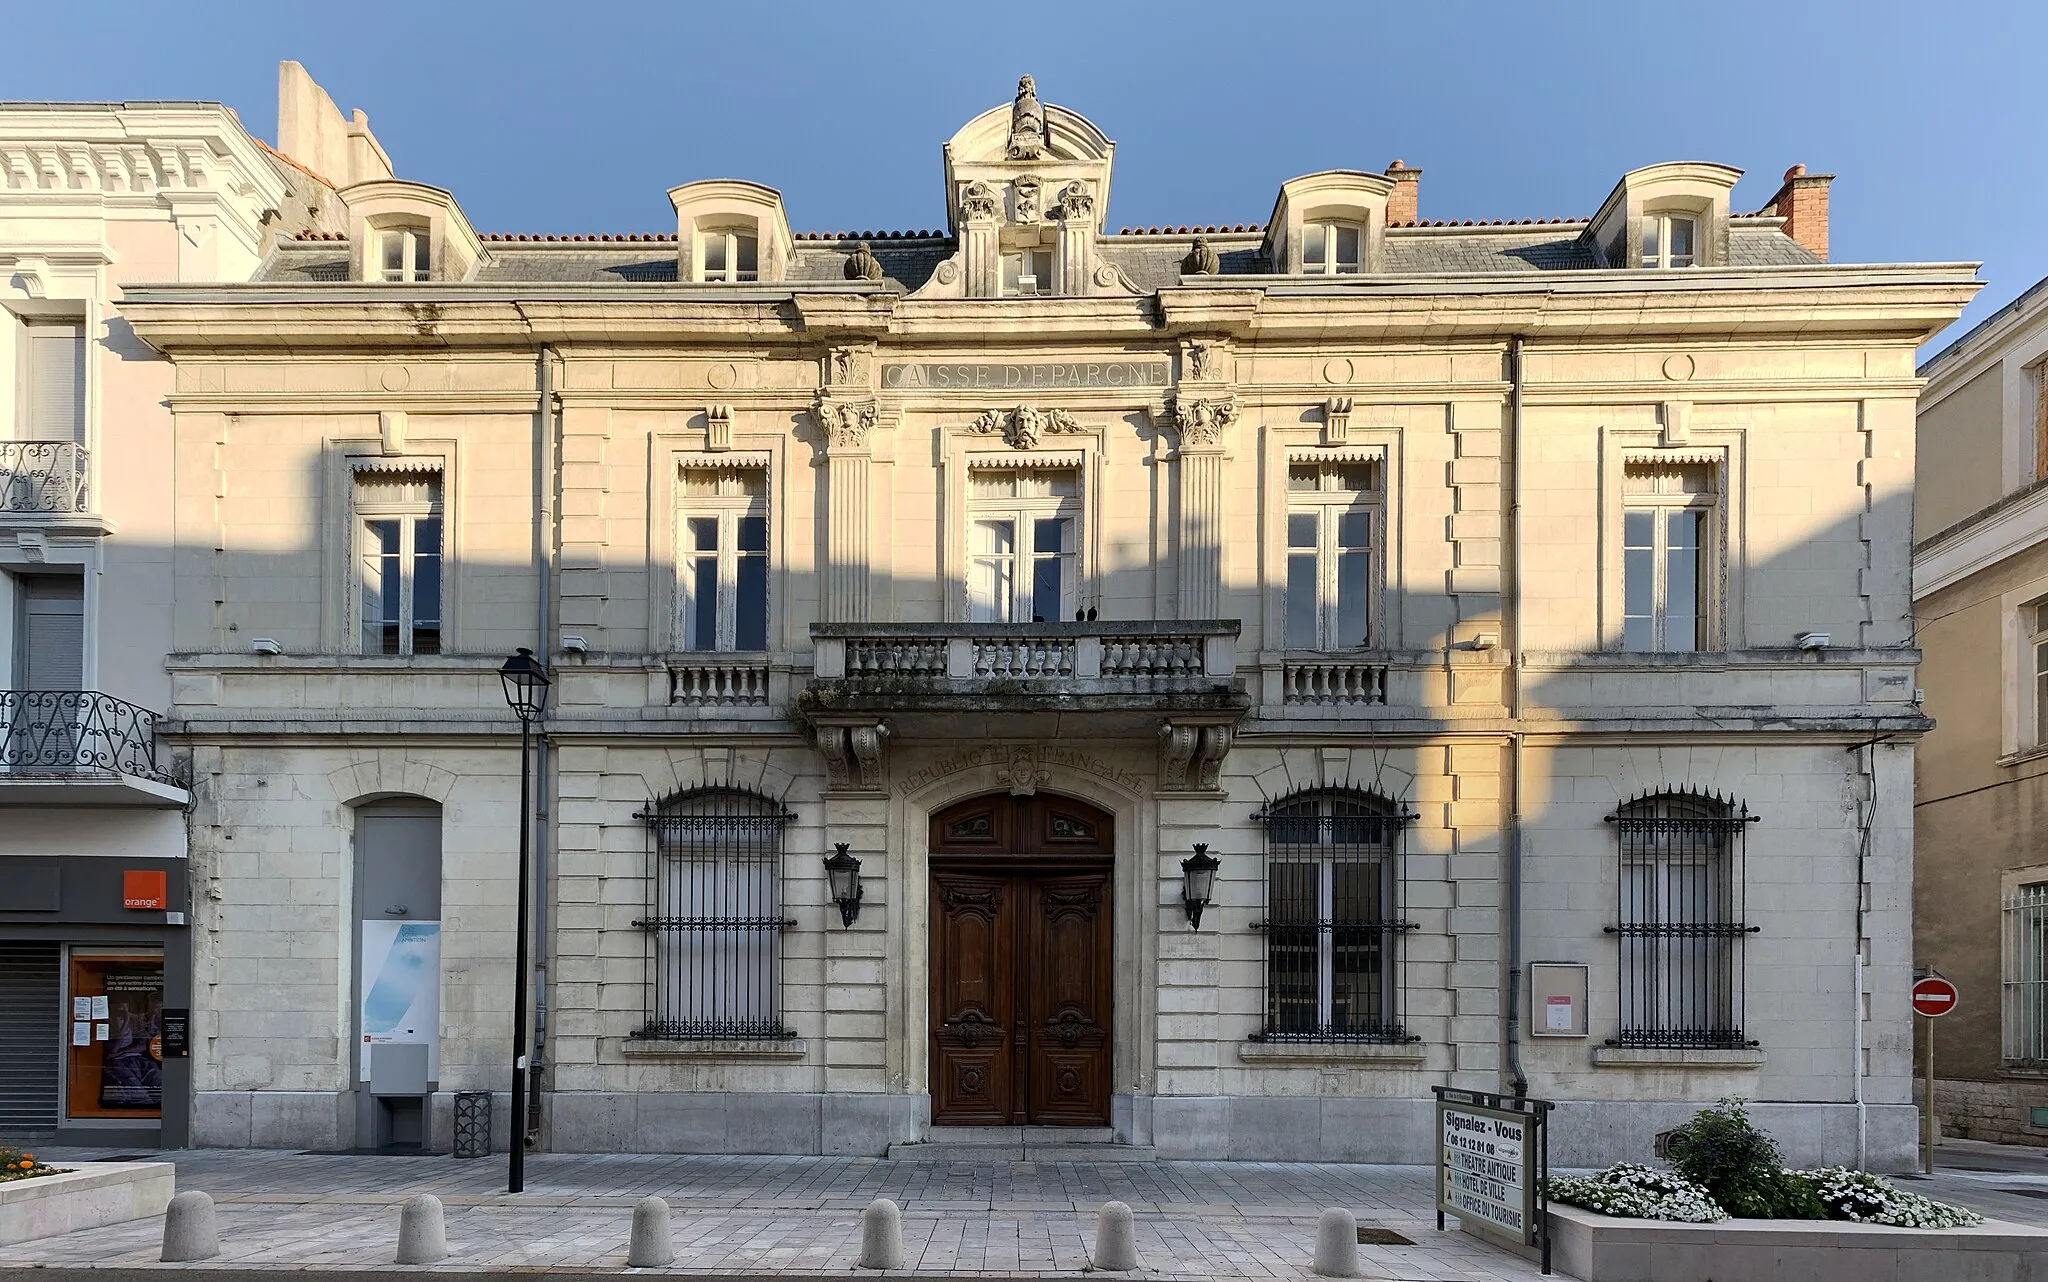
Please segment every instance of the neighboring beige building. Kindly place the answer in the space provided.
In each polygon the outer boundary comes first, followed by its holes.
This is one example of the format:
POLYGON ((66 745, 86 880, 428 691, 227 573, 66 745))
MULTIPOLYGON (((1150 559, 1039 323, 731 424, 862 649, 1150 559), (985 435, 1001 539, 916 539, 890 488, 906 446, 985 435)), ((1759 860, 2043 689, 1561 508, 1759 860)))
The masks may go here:
POLYGON ((539 649, 555 675, 539 756, 536 1142, 557 1150, 880 1153, 970 1124, 1056 1124, 1165 1156, 1426 1160, 1433 1084, 1527 1091, 1559 1102, 1552 1159, 1568 1165, 1647 1155, 1653 1134, 1719 1095, 1746 1095, 1796 1159, 1906 1164, 1915 1152, 1907 1006, 1915 739, 1909 581, 1914 353, 1977 289, 1969 265, 1829 265, 1824 178, 1795 170, 1764 214, 1732 213, 1733 168, 1678 162, 1625 174, 1588 220, 1459 226, 1418 222, 1419 169, 1333 170, 1284 183, 1265 227, 1109 230, 1110 140, 1027 84, 946 142, 943 232, 795 234, 776 190, 729 179, 673 188, 674 231, 637 236, 478 236, 449 192, 385 179, 343 186, 346 228, 282 240, 250 283, 131 285, 121 306, 142 340, 175 364, 174 738, 193 759, 196 1141, 326 1149, 448 1133, 450 1092, 507 1088, 520 742, 495 669, 515 646, 539 649), (835 904, 822 860, 842 843, 860 863, 861 899, 835 904), (1203 846, 1221 866, 1196 928, 1182 864, 1203 846))
POLYGON ((172 691, 164 660, 171 647, 173 516, 172 368, 136 339, 115 299, 133 282, 247 280, 272 251, 277 221, 318 223, 308 183, 247 134, 225 107, 202 103, 0 104, 0 1132, 10 1139, 60 1136, 68 1142, 181 1146, 189 1135, 190 1067, 163 1025, 192 1004, 184 811, 190 800, 187 768, 156 735, 172 691))
POLYGON ((1915 960, 1957 982, 1962 997, 1956 1011, 1940 1020, 1935 1057, 1937 1118, 1947 1135, 2048 1145, 2048 830, 2040 817, 2048 795, 2048 442, 2048 281, 2042 281, 1922 365, 1914 569, 1925 709, 1937 726, 1924 740, 1914 826, 1921 853, 1915 896, 1915 960))

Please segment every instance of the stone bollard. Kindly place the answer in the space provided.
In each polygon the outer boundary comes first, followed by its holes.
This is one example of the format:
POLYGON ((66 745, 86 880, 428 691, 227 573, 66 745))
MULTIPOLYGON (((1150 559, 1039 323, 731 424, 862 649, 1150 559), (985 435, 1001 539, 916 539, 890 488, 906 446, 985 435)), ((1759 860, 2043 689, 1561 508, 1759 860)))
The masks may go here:
POLYGON ((435 1196, 422 1194, 410 1198, 402 1204, 398 1245, 395 1262, 401 1264, 421 1264, 438 1262, 448 1256, 442 1203, 435 1196))
POLYGON ((891 1199, 881 1198, 873 1200, 862 1216, 862 1248, 858 1263, 861 1268, 884 1270, 903 1268, 905 1258, 900 1209, 891 1199))
POLYGON ((169 1202, 164 1225, 161 1260, 165 1262, 188 1262, 212 1259, 220 1254, 215 1206, 209 1195, 201 1190, 176 1193, 169 1202))
POLYGON ((1091 1260, 1094 1269, 1104 1271, 1125 1271, 1139 1268, 1132 1211, 1127 1204, 1115 1200, 1105 1203, 1099 1210, 1095 1242, 1091 1260))
POLYGON ((1343 1208, 1327 1208, 1320 1214, 1312 1272, 1325 1277, 1354 1278, 1362 1275, 1358 1245, 1356 1219, 1352 1212, 1343 1208))
POLYGON ((674 1255, 671 1239, 670 1207, 659 1196, 649 1196, 639 1200, 634 1209, 627 1265, 634 1268, 664 1267, 673 1263, 674 1255))

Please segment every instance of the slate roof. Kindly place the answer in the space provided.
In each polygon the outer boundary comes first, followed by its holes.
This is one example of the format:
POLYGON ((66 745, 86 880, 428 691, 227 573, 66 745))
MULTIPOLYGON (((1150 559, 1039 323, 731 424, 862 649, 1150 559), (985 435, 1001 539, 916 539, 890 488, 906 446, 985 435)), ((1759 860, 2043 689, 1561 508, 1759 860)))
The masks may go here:
MULTIPOLYGON (((1399 275, 1488 274, 1597 269, 1599 265, 1591 246, 1582 239, 1583 223, 1467 228, 1396 228, 1386 240, 1386 272, 1399 275)), ((669 283, 678 279, 674 240, 491 240, 474 278, 479 283, 669 283)), ((1193 235, 1137 234, 1106 237, 1098 243, 1102 259, 1119 267, 1136 288, 1148 292, 1180 283, 1180 265, 1192 244, 1193 235)), ((256 281, 298 284, 347 280, 348 248, 333 240, 299 240, 281 243, 258 270, 256 281)), ((926 284, 939 264, 955 252, 955 242, 942 236, 875 238, 870 244, 889 283, 908 293, 926 284)), ((1781 267, 1820 264, 1823 260, 1792 240, 1775 224, 1738 219, 1730 222, 1730 267, 1781 267)), ((805 237, 797 242, 791 280, 839 282, 856 242, 805 237)), ((1262 275, 1272 271, 1256 233, 1230 233, 1209 237, 1219 256, 1222 275, 1262 275)))

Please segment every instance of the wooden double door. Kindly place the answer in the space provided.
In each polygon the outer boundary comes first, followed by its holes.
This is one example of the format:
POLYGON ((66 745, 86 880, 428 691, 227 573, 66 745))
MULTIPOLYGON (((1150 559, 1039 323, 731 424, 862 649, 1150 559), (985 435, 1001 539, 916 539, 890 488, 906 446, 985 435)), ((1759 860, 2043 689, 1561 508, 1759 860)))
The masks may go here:
POLYGON ((1003 795, 964 802, 933 817, 931 866, 932 1062, 933 1121, 942 1125, 1105 1125, 1109 1122, 1112 1027, 1112 823, 1107 813, 1060 797, 1003 795))

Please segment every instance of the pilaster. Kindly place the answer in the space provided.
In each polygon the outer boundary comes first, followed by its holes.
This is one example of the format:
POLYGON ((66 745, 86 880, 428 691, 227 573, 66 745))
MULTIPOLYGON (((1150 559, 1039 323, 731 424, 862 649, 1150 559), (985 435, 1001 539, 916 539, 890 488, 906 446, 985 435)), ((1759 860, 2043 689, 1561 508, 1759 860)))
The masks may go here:
MULTIPOLYGON (((1225 515, 1224 472, 1228 457, 1223 441, 1224 432, 1239 418, 1239 405, 1234 393, 1226 387, 1204 397, 1185 387, 1177 393, 1168 414, 1177 436, 1179 504, 1177 536, 1178 582, 1178 614, 1181 619, 1211 619, 1222 614, 1222 552, 1225 515)), ((1201 368, 1197 356, 1186 363, 1193 368, 1201 368)), ((1190 352, 1203 349, 1201 344, 1190 344, 1190 352)))

